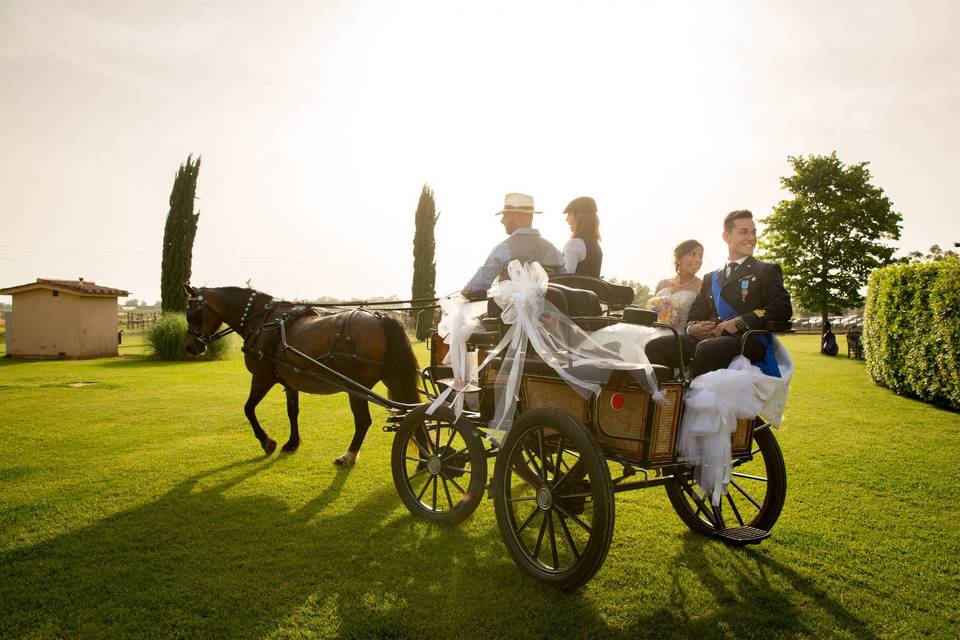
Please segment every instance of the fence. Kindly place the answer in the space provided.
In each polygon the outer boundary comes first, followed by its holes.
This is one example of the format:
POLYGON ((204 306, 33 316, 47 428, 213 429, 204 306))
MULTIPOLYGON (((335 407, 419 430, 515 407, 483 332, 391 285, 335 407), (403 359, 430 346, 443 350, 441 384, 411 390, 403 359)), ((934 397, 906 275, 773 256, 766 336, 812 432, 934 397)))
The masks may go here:
POLYGON ((156 323, 161 316, 161 312, 126 312, 125 324, 127 329, 144 329, 156 323))

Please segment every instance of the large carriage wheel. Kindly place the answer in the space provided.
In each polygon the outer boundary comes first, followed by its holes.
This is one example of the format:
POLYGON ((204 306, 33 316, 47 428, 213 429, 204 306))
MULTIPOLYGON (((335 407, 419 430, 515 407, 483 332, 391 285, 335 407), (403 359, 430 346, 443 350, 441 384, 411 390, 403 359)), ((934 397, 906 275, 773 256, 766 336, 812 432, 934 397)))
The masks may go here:
POLYGON ((692 470, 686 467, 677 470, 672 481, 666 484, 666 490, 673 507, 682 520, 691 530, 706 535, 713 535, 726 528, 750 527, 764 531, 770 531, 778 519, 785 501, 786 491, 786 471, 782 454, 771 428, 767 426, 754 432, 752 456, 749 460, 733 460, 731 481, 721 500, 720 507, 713 507, 694 477, 692 470))
POLYGON ((461 522, 472 514, 482 499, 487 477, 487 462, 483 443, 470 420, 464 417, 455 421, 452 410, 440 406, 433 415, 426 415, 427 404, 410 412, 399 425, 393 442, 391 462, 393 479, 400 498, 412 514, 432 522, 455 524, 461 522))
POLYGON ((559 589, 571 591, 585 584, 602 566, 611 543, 615 513, 612 482, 606 462, 586 427, 575 418, 557 408, 545 407, 525 412, 512 426, 497 457, 494 473, 493 489, 497 521, 503 540, 516 563, 533 576, 559 589))

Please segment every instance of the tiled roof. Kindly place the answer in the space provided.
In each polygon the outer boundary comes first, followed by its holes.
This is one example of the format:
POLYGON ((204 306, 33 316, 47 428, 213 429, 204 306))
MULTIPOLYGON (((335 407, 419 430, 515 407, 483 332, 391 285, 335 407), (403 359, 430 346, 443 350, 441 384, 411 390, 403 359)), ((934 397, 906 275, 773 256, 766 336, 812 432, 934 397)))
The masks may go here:
POLYGON ((59 289, 83 295, 98 296, 110 296, 125 297, 130 295, 128 291, 99 285, 92 281, 48 279, 38 278, 36 282, 0 289, 0 294, 9 295, 38 288, 53 289, 59 289))

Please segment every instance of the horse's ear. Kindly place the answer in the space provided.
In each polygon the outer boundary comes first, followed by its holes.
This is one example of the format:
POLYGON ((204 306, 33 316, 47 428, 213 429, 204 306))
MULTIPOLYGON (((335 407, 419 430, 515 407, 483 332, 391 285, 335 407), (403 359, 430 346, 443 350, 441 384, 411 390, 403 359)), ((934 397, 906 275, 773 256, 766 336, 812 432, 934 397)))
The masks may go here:
POLYGON ((183 287, 188 296, 194 296, 196 292, 196 289, 192 287, 189 283, 184 283, 183 287))

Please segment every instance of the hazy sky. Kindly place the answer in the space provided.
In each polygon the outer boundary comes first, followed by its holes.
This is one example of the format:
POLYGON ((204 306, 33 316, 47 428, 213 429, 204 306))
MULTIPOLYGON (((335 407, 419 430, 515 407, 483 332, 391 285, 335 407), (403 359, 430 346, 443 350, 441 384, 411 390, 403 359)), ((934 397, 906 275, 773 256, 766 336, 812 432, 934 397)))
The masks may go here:
POLYGON ((904 216, 903 251, 960 241, 960 217, 952 200, 960 174, 960 2, 537 2, 373 1, 257 2, 75 2, 0 0, 0 287, 46 278, 86 278, 154 301, 159 295, 162 232, 174 173, 189 153, 202 154, 193 274, 194 284, 252 286, 283 297, 410 295, 414 209, 424 182, 434 188, 441 215, 437 227, 437 292, 458 291, 504 233, 494 215, 507 191, 530 192, 543 212, 536 223, 560 247, 569 234, 560 211, 573 196, 593 195, 599 203, 605 258, 602 274, 653 283, 672 273, 671 249, 681 240, 695 236, 706 245, 705 269, 723 261, 720 221, 729 209, 749 208, 762 217, 783 197, 778 178, 789 172, 787 155, 837 153, 844 162, 870 161, 874 179, 904 216))

